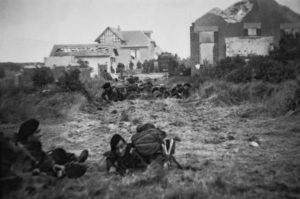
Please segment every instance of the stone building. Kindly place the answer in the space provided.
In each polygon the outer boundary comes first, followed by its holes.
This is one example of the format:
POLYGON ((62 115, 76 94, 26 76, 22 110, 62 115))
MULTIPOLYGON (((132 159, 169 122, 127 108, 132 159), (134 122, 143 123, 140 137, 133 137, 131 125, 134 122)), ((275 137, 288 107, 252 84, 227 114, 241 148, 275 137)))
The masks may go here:
POLYGON ((244 0, 234 4, 225 10, 221 10, 216 7, 203 16, 197 19, 190 27, 190 37, 191 61, 193 66, 192 70, 192 74, 202 65, 215 65, 220 59, 238 55, 244 57, 251 55, 268 55, 270 50, 275 46, 278 45, 282 31, 295 33, 300 31, 300 15, 294 12, 288 8, 280 5, 274 0, 244 0))

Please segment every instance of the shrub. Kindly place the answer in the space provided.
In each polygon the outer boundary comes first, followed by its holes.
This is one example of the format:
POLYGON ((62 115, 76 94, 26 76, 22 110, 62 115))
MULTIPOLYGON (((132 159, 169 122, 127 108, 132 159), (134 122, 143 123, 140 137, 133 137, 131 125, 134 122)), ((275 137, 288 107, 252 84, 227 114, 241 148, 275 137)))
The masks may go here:
POLYGON ((266 82, 275 83, 279 83, 291 79, 295 79, 295 75, 297 70, 298 65, 297 62, 283 63, 273 59, 267 56, 254 56, 250 58, 248 63, 243 66, 238 67, 226 74, 224 79, 228 81, 236 83, 249 82, 255 80, 261 80, 266 82))
POLYGON ((42 87, 50 83, 52 83, 54 82, 54 78, 52 73, 50 69, 45 67, 41 68, 37 68, 34 73, 32 79, 33 82, 35 86, 40 87, 42 87))
POLYGON ((273 115, 278 115, 286 113, 288 111, 293 109, 294 102, 296 93, 299 88, 300 90, 300 88, 296 81, 287 81, 278 85, 274 90, 270 97, 266 100, 265 105, 267 106, 271 113, 275 114, 273 115))
POLYGON ((79 69, 73 69, 69 71, 64 73, 64 75, 58 79, 58 83, 57 84, 66 91, 81 91, 81 90, 83 86, 80 80, 79 81, 80 71, 79 69))
POLYGON ((84 61, 80 59, 76 62, 78 63, 80 68, 89 68, 89 62, 88 61, 84 61))
POLYGON ((221 60, 215 68, 214 77, 214 78, 223 79, 223 78, 234 70, 238 69, 245 65, 245 60, 238 56, 234 57, 227 57, 221 60))
POLYGON ((125 69, 125 65, 122 63, 118 63, 116 71, 118 73, 123 73, 125 69))
POLYGON ((0 79, 5 77, 5 70, 4 69, 0 67, 0 79))
POLYGON ((142 64, 139 60, 137 63, 137 69, 141 69, 142 68, 142 64))
POLYGON ((279 47, 274 49, 274 50, 270 55, 272 58, 281 62, 285 63, 289 60, 297 60, 299 61, 300 59, 299 54, 300 56, 300 35, 299 33, 293 34, 283 33, 279 43, 279 47))
MULTIPOLYGON (((251 58, 247 67, 248 67, 252 70, 254 74, 253 75, 255 79, 266 81, 266 82, 277 83, 290 79, 295 79, 295 68, 293 65, 289 64, 285 64, 281 62, 271 59, 268 57, 256 56, 252 58, 251 58)), ((249 73, 249 68, 248 71, 249 73)))
POLYGON ((91 97, 97 101, 101 102, 102 100, 101 95, 103 91, 102 85, 106 82, 102 79, 91 79, 87 81, 84 84, 84 86, 89 94, 90 94, 91 97))
POLYGON ((133 70, 134 63, 131 61, 130 60, 129 66, 130 70, 133 70))

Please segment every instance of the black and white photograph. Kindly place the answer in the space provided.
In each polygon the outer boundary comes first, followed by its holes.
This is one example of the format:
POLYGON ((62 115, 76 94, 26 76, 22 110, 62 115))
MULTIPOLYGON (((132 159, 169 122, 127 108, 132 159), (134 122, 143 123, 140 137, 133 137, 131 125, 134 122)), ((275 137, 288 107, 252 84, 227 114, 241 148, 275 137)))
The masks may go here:
POLYGON ((0 197, 4 199, 227 199, 300 199, 300 0, 0 0, 0 146, 1 150, 0 197))

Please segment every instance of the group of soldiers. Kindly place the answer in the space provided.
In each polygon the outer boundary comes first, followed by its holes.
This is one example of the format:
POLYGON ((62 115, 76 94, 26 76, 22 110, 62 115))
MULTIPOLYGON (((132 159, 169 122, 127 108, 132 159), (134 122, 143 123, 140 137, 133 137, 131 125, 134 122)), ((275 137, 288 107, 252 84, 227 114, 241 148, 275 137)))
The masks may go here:
POLYGON ((124 82, 115 82, 117 83, 106 82, 102 87, 104 90, 102 94, 102 99, 107 102, 114 101, 121 101, 127 99, 134 99, 143 97, 162 98, 170 98, 168 97, 180 99, 188 98, 190 95, 190 90, 192 87, 190 83, 178 84, 171 88, 167 88, 164 84, 155 85, 151 82, 153 81, 149 79, 145 81, 139 81, 137 77, 130 77, 124 82))
POLYGON ((1 162, 0 168, 1 170, 0 174, 1 196, 8 194, 10 192, 21 188, 24 180, 30 176, 46 176, 50 178, 55 178, 59 179, 64 177, 73 178, 77 178, 83 175, 87 171, 87 167, 84 162, 86 161, 89 155, 88 150, 83 150, 79 156, 69 152, 62 148, 56 148, 50 151, 44 151, 41 140, 40 141, 41 133, 39 127, 39 121, 35 119, 29 119, 21 124, 18 133, 11 137, 6 136, 3 132, 0 132, 1 162))

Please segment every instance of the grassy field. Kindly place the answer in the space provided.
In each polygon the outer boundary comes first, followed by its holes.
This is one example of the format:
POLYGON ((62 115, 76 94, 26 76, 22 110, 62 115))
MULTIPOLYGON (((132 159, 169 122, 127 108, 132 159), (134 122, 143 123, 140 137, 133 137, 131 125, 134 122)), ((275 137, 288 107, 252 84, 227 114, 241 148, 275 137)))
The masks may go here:
MULTIPOLYGON (((167 99, 147 100, 133 100, 113 103, 107 106, 103 106, 101 111, 87 105, 80 95, 76 96, 77 101, 68 110, 60 121, 41 120, 42 139, 45 150, 50 150, 56 147, 63 147, 67 150, 78 154, 82 149, 88 149, 91 154, 87 162, 89 167, 88 172, 82 177, 78 179, 66 179, 58 180, 41 177, 31 177, 26 180, 22 189, 5 197, 8 198, 148 198, 300 198, 300 114, 287 117, 272 115, 265 111, 265 104, 243 102, 236 105, 216 104, 213 97, 201 97, 199 93, 186 100, 167 99), (145 122, 151 122, 167 132, 169 136, 179 136, 182 141, 177 144, 175 156, 180 163, 184 166, 183 170, 176 169, 164 170, 156 165, 152 165, 144 172, 132 172, 123 177, 116 175, 105 174, 103 153, 109 149, 109 141, 114 133, 119 133, 129 140, 137 125, 145 122)), ((19 123, 0 125, 5 132, 16 132, 19 123)))

